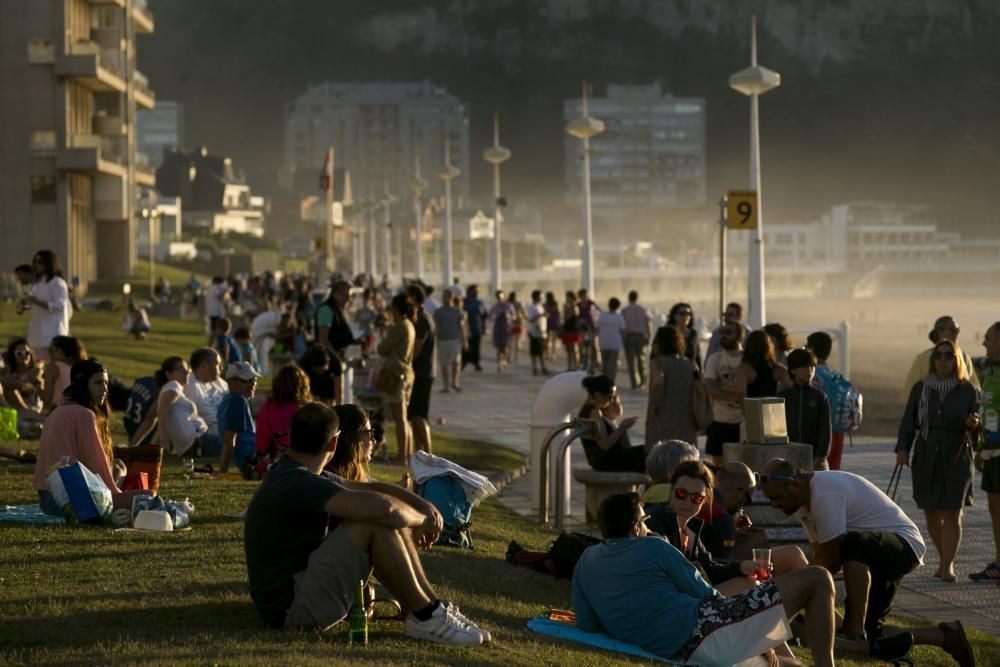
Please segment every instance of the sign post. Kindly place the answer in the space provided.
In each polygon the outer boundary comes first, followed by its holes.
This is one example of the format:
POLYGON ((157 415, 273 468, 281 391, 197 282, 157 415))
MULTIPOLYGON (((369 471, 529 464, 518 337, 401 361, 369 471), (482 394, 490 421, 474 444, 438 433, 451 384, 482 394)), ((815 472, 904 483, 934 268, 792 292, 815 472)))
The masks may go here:
POLYGON ((752 230, 758 227, 758 218, 757 214, 758 204, 757 192, 746 190, 730 190, 726 198, 726 214, 729 228, 739 230, 752 230))

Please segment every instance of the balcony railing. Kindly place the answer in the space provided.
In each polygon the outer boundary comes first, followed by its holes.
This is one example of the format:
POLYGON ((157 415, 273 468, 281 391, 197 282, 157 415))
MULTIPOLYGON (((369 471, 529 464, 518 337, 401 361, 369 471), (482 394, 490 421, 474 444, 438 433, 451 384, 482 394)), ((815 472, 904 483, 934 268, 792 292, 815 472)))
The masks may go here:
POLYGON ((137 102, 146 107, 152 108, 155 102, 155 93, 150 87, 148 77, 136 69, 133 76, 133 80, 134 90, 137 97, 137 102))

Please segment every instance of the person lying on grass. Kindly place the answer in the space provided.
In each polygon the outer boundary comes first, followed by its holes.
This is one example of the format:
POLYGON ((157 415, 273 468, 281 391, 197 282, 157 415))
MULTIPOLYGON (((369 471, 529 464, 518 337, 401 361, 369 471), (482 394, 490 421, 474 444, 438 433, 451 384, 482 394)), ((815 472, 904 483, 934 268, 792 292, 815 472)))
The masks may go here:
MULTIPOLYGON (((588 632, 603 632, 620 641, 631 643, 668 660, 703 665, 734 665, 771 650, 792 636, 787 620, 805 610, 810 647, 816 667, 833 666, 834 614, 834 588, 831 575, 819 567, 806 567, 768 581, 732 597, 725 597, 707 583, 690 561, 664 538, 649 535, 644 522, 648 517, 637 492, 609 495, 598 508, 598 520, 605 542, 584 550, 573 575, 572 591, 577 627, 588 632)), ((782 664, 797 664, 794 659, 782 658, 782 664)))
POLYGON ((441 515, 431 504, 399 486, 385 483, 348 481, 321 471, 336 451, 340 429, 337 414, 328 406, 315 402, 303 406, 292 418, 289 451, 272 467, 251 500, 245 519, 245 551, 251 597, 261 619, 270 627, 329 627, 347 617, 358 580, 366 582, 374 571, 380 582, 409 612, 404 625, 408 636, 441 643, 472 646, 490 641, 490 632, 480 629, 456 607, 438 598, 424 572, 416 549, 432 547, 444 526, 441 515))

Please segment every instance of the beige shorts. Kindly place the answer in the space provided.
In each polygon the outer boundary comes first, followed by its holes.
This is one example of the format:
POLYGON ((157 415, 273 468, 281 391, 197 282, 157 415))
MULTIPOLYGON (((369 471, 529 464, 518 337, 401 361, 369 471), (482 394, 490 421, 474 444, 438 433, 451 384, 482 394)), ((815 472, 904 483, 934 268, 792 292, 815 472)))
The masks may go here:
POLYGON ((325 629, 346 618, 353 602, 354 590, 359 579, 367 582, 372 572, 370 556, 357 546, 344 529, 337 529, 326 537, 320 546, 310 555, 306 569, 294 575, 294 598, 285 618, 285 627, 314 627, 325 629))
POLYGON ((393 404, 408 404, 410 393, 412 389, 412 383, 400 382, 395 392, 391 393, 382 392, 381 394, 383 402, 386 406, 393 404))
POLYGON ((442 365, 458 362, 461 351, 461 342, 458 338, 453 340, 438 340, 437 344, 438 360, 440 365, 442 365))

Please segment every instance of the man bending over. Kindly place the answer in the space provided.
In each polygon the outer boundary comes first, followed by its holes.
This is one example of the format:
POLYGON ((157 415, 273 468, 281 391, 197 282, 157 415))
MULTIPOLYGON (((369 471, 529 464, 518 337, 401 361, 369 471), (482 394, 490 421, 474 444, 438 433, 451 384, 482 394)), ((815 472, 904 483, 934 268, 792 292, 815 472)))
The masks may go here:
POLYGON ((575 569, 572 588, 577 627, 587 632, 603 632, 620 641, 631 643, 670 660, 702 665, 732 665, 748 660, 791 638, 788 619, 805 610, 808 636, 816 667, 833 666, 834 612, 834 589, 831 575, 819 567, 806 567, 757 586, 729 599, 707 584, 691 562, 665 539, 647 534, 644 509, 639 494, 632 493, 610 495, 599 505, 598 521, 606 542, 585 549, 575 569))
POLYGON ((347 617, 358 580, 367 581, 373 570, 382 584, 411 612, 404 623, 406 635, 435 642, 471 646, 491 640, 488 632, 480 629, 454 606, 439 600, 425 576, 416 548, 429 548, 438 538, 444 521, 432 504, 398 486, 380 483, 350 482, 321 471, 335 451, 340 426, 335 411, 320 403, 310 403, 298 410, 291 421, 289 452, 272 468, 256 492, 246 513, 245 549, 251 596, 261 618, 271 627, 328 627, 347 617))

